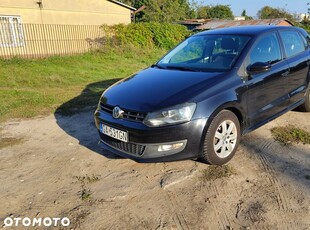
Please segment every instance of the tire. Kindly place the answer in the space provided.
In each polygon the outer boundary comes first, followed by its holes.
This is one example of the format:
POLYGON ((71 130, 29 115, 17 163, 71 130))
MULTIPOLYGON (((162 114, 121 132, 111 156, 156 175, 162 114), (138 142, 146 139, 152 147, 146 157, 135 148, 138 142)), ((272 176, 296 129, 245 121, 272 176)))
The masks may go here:
POLYGON ((310 112, 310 83, 309 83, 306 93, 305 103, 304 104, 300 106, 300 110, 304 112, 310 112))
POLYGON ((212 121, 206 133, 203 148, 203 152, 200 158, 203 162, 210 164, 218 165, 222 165, 226 163, 232 159, 236 151, 240 141, 240 123, 238 119, 234 113, 230 111, 226 110, 221 110, 212 121))

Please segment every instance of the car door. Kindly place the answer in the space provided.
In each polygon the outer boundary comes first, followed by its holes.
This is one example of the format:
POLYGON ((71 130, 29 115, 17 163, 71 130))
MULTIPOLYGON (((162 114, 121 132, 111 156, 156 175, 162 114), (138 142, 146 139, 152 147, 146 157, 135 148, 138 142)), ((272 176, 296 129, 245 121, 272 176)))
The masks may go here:
POLYGON ((290 99, 289 102, 290 105, 294 105, 304 98, 304 91, 307 85, 307 76, 309 71, 310 57, 310 52, 308 49, 308 45, 306 40, 298 31, 294 30, 282 30, 284 31, 279 31, 280 35, 283 45, 287 62, 290 68, 290 71, 288 75, 288 91, 290 99))
POLYGON ((287 86, 287 76, 289 69, 288 63, 284 60, 277 32, 277 31, 265 34, 258 38, 252 49, 250 50, 247 58, 248 64, 247 66, 251 66, 255 63, 270 63, 270 69, 264 72, 253 74, 249 74, 247 84, 248 88, 247 99, 247 103, 248 125, 253 128, 269 121, 271 117, 284 110, 287 106, 288 95, 287 86))

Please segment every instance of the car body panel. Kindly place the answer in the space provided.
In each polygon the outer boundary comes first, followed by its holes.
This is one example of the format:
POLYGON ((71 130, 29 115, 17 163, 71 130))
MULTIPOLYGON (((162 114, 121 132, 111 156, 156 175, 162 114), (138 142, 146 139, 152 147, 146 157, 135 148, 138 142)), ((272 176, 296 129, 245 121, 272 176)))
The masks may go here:
POLYGON ((265 120, 269 117, 274 115, 278 113, 286 108, 288 104, 288 97, 287 86, 288 80, 285 74, 288 70, 287 62, 283 61, 276 64, 267 72, 258 74, 254 76, 247 82, 248 86, 247 97, 248 101, 247 106, 247 112, 250 126, 253 126, 265 120))
POLYGON ((160 69, 155 67, 153 68, 148 68, 140 72, 113 85, 113 90, 107 90, 104 94, 101 100, 110 105, 117 105, 134 110, 142 112, 148 112, 186 102, 192 97, 200 91, 203 90, 213 84, 221 74, 216 72, 212 73, 200 72, 194 72, 160 69))

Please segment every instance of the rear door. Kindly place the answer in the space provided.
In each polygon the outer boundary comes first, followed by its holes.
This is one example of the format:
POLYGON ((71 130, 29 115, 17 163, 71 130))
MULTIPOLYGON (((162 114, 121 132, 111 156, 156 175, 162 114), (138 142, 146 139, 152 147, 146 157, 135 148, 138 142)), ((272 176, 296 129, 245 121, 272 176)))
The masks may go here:
POLYGON ((287 62, 290 68, 290 71, 288 77, 288 91, 290 99, 289 102, 290 105, 297 103, 304 98, 304 90, 306 89, 306 85, 307 76, 309 71, 310 57, 310 52, 308 49, 308 45, 306 39, 296 30, 289 29, 285 30, 279 30, 280 35, 283 45, 287 62))
POLYGON ((254 128, 268 121, 273 116, 282 111, 287 107, 288 99, 288 92, 287 88, 288 80, 287 76, 289 69, 287 63, 283 58, 278 33, 275 31, 261 36, 253 46, 248 55, 247 61, 249 65, 251 65, 257 62, 262 62, 271 64, 271 69, 265 72, 254 74, 248 77, 248 94, 247 98, 248 118, 248 122, 250 127, 254 128))

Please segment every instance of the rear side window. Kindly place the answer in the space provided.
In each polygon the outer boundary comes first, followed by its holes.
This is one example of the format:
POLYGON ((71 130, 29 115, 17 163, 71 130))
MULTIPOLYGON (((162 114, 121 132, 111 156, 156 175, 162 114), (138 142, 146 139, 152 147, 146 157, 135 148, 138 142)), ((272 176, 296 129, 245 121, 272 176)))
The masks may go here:
POLYGON ((296 55, 306 50, 307 46, 307 45, 300 35, 297 31, 280 31, 280 35, 283 42, 285 51, 288 58, 296 55))

